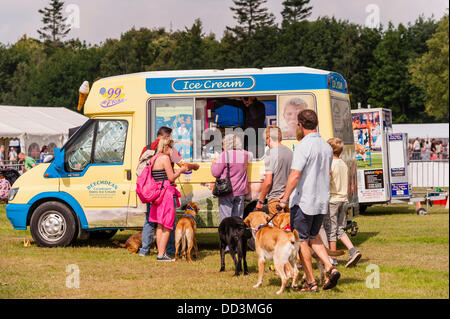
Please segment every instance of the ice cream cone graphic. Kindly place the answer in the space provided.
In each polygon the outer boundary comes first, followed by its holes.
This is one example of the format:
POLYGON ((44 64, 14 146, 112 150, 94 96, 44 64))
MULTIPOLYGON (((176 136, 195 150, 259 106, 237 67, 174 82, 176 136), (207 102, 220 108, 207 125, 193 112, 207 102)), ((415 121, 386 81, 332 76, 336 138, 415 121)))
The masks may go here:
POLYGON ((88 81, 84 81, 79 90, 79 98, 77 110, 80 111, 82 108, 86 100, 89 93, 89 83, 88 81))

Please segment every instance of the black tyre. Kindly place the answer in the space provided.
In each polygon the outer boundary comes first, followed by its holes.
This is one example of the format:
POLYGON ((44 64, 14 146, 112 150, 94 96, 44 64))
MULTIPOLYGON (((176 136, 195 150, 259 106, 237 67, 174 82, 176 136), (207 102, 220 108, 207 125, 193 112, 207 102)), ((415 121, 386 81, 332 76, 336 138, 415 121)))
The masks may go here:
POLYGON ((369 205, 360 204, 359 207, 359 212, 360 214, 364 214, 369 206, 369 205))
POLYGON ((36 208, 31 218, 30 227, 31 234, 34 240, 39 246, 48 247, 66 246, 71 244, 76 236, 77 226, 75 217, 70 209, 64 204, 55 201, 51 201, 42 204, 36 208))
POLYGON ((427 215, 427 211, 423 208, 419 208, 416 213, 419 215, 427 215))
POLYGON ((90 231, 89 239, 105 240, 108 239, 112 238, 117 232, 119 230, 115 229, 111 229, 112 230, 110 230, 90 231))

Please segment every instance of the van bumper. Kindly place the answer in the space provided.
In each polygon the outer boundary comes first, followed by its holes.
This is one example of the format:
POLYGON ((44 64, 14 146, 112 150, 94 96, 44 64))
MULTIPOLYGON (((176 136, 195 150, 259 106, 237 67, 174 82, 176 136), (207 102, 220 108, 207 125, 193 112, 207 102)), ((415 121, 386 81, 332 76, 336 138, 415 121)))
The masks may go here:
POLYGON ((11 223, 16 230, 26 230, 27 228, 27 216, 31 205, 23 204, 8 204, 6 207, 6 214, 11 223))

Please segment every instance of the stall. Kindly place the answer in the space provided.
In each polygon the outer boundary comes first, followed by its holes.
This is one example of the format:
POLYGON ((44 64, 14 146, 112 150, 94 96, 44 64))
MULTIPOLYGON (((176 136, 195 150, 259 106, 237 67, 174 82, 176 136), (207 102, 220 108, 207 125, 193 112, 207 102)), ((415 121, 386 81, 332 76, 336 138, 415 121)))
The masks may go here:
POLYGON ((352 118, 357 164, 358 198, 360 205, 360 212, 364 212, 367 207, 373 204, 388 203, 416 203, 416 210, 418 214, 427 214, 428 205, 431 201, 440 200, 445 200, 448 194, 443 191, 431 192, 427 189, 425 193, 413 192, 408 148, 408 133, 413 132, 405 126, 393 128, 391 110, 382 108, 362 109, 352 110, 352 118), (419 203, 426 203, 426 210, 421 207, 419 203))
POLYGON ((63 107, 34 107, 8 106, 0 105, 0 146, 3 145, 4 149, 5 160, 9 160, 9 153, 12 147, 16 153, 22 152, 38 160, 42 146, 47 145, 51 154, 55 147, 61 147, 68 138, 70 128, 80 126, 88 119, 83 115, 63 107))

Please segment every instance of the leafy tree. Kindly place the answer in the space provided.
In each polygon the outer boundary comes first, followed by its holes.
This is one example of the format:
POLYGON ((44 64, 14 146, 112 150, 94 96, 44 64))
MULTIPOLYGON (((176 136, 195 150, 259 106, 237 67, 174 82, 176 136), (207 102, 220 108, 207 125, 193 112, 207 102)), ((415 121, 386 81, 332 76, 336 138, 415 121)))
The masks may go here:
POLYGON ((108 39, 103 46, 105 51, 100 67, 101 75, 104 76, 141 72, 149 69, 150 65, 153 64, 159 53, 160 48, 156 43, 158 39, 166 34, 163 28, 152 30, 145 28, 141 28, 137 30, 134 28, 121 35, 120 39, 108 39))
POLYGON ((9 48, 5 48, 0 56, 0 100, 2 104, 17 105, 28 105, 28 97, 25 91, 29 86, 29 78, 31 70, 37 65, 41 63, 46 57, 43 46, 40 42, 34 39, 23 36, 22 38, 9 48))
POLYGON ((425 111, 429 114, 434 116, 439 119, 448 120, 449 112, 449 16, 447 13, 440 21, 436 30, 431 39, 425 42, 429 50, 419 58, 410 60, 409 69, 412 76, 412 83, 424 90, 425 94, 425 111))
POLYGON ((272 13, 269 13, 267 8, 262 6, 268 1, 266 0, 233 0, 235 7, 229 8, 236 14, 233 16, 237 21, 239 25, 233 28, 228 27, 226 28, 236 34, 240 38, 247 39, 251 37, 255 32, 257 28, 270 26, 274 25, 275 17, 272 13))
POLYGON ((356 108, 359 102, 363 108, 367 107, 368 101, 370 95, 368 91, 370 84, 369 70, 373 67, 374 61, 374 57, 373 52, 381 40, 381 29, 375 29, 359 26, 361 25, 350 24, 345 28, 336 45, 340 48, 340 54, 333 59, 333 70, 343 75, 347 82, 349 91, 352 108, 356 108))
POLYGON ((42 21, 44 25, 41 29, 37 31, 39 34, 41 39, 54 45, 61 43, 63 38, 65 38, 70 31, 70 29, 65 22, 68 18, 63 17, 62 10, 65 2, 58 0, 50 0, 50 6, 43 9, 37 11, 43 15, 42 21))
MULTIPOLYGON (((429 39, 432 35, 433 28, 417 27, 415 26, 423 24, 423 20, 418 19, 414 25, 410 24, 406 27, 400 23, 396 29, 391 23, 385 32, 382 39, 374 51, 374 63, 369 72, 369 77, 371 82, 368 91, 370 97, 368 101, 373 107, 386 107, 392 109, 393 115, 393 121, 397 123, 408 122, 426 122, 434 120, 424 112, 424 95, 423 91, 411 82, 411 76, 408 70, 408 62, 411 57, 415 57, 424 49, 420 46, 412 46, 411 43, 417 43, 419 39, 429 39), (415 32, 410 31, 415 28, 415 32)), ((434 23, 431 19, 428 24, 434 23)))
POLYGON ((310 1, 311 0, 286 0, 282 3, 283 5, 283 10, 281 14, 283 18, 283 22, 288 23, 294 22, 298 22, 303 20, 310 16, 312 12, 312 6, 308 6, 310 1))
POLYGON ((180 33, 176 43, 176 47, 173 58, 177 69, 197 69, 206 68, 210 65, 209 61, 212 57, 208 53, 208 52, 214 41, 214 36, 210 36, 207 42, 202 30, 202 24, 200 19, 196 19, 191 28, 186 28, 186 30, 180 33))

